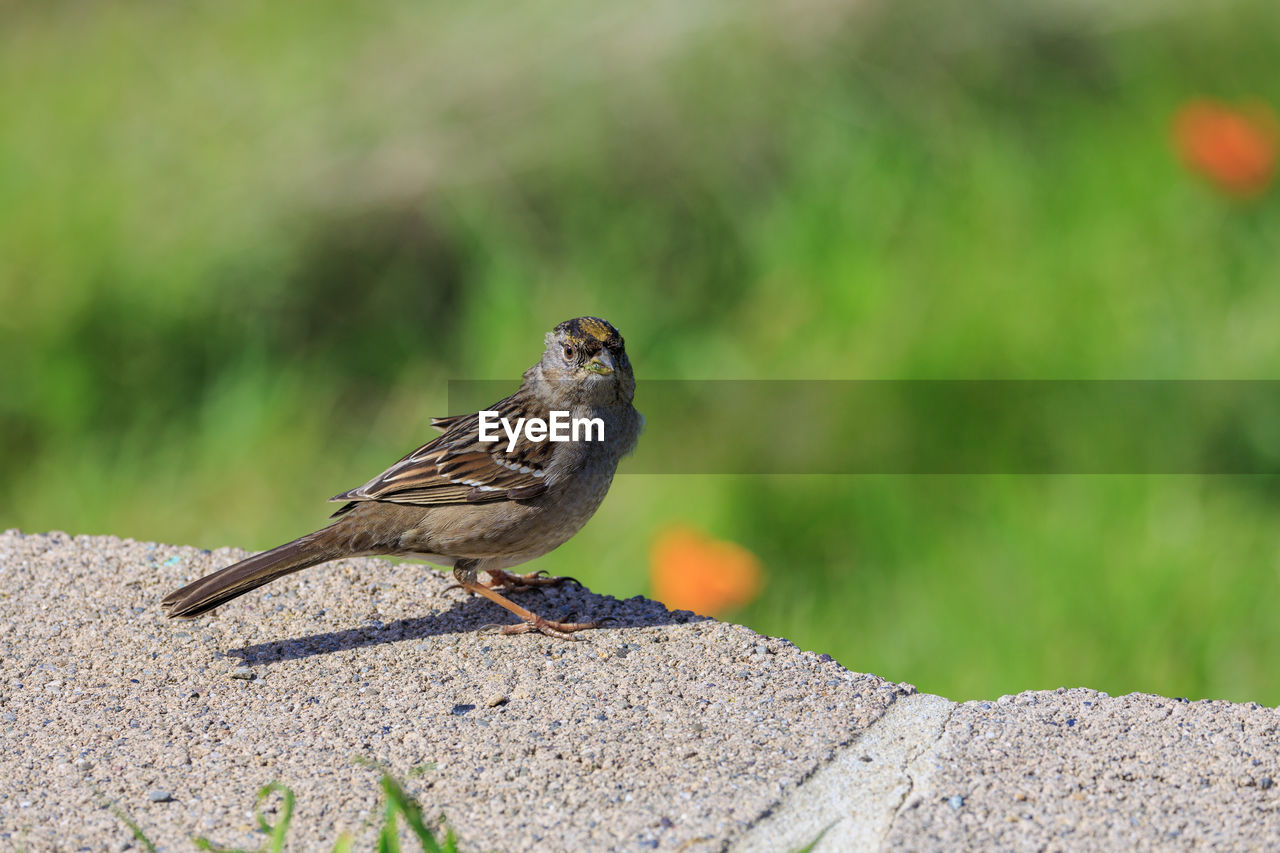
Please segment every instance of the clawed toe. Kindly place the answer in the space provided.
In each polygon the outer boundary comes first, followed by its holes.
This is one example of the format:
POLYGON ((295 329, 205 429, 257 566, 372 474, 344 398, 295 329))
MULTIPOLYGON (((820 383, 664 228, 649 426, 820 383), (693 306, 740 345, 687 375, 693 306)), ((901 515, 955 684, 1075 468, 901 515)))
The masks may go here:
POLYGON ((583 585, 576 577, 570 576, 552 576, 545 570, 540 570, 521 576, 516 576, 521 578, 523 582, 538 585, 558 585, 564 583, 569 583, 581 588, 583 585))
POLYGON ((500 570, 488 570, 490 578, 483 585, 491 589, 509 592, 525 591, 539 587, 560 585, 567 582, 582 588, 582 583, 575 578, 566 576, 550 576, 544 569, 524 574, 515 574, 500 570))
POLYGON ((560 622, 549 620, 536 615, 533 620, 503 627, 501 633, 511 635, 529 633, 536 631, 545 635, 565 640, 573 641, 577 639, 574 635, 575 632, 594 629, 600 626, 600 621, 584 622, 560 622))

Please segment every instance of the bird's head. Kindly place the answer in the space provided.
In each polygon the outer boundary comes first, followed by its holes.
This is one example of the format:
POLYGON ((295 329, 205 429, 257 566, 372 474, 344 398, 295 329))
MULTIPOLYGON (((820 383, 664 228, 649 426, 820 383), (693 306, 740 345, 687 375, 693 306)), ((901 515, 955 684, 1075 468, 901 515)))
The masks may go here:
POLYGON ((634 379, 622 336, 609 322, 595 317, 580 317, 560 323, 546 337, 546 347, 538 367, 542 378, 559 386, 560 392, 574 397, 575 401, 602 404, 631 400, 634 392, 634 379))

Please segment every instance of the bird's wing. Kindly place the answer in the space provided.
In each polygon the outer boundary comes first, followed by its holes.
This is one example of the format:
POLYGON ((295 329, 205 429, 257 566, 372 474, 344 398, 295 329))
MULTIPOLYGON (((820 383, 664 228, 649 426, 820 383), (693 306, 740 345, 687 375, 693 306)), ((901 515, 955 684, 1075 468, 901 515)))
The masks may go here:
POLYGON ((475 415, 451 415, 453 416, 435 417, 431 418, 431 426, 443 432, 447 432, 452 427, 456 424, 468 418, 475 417, 475 415))
MULTIPOLYGON (((433 420, 432 424, 445 430, 444 434, 414 451, 364 485, 333 497, 330 501, 379 501, 427 506, 527 499, 540 495, 547 490, 546 470, 552 449, 551 441, 531 442, 521 435, 508 453, 508 437, 500 427, 498 442, 479 441, 479 415, 472 414, 433 420)), ((495 405, 494 410, 514 425, 519 418, 546 417, 546 413, 530 406, 530 398, 518 392, 495 405)), ((350 508, 345 506, 337 515, 350 508)))

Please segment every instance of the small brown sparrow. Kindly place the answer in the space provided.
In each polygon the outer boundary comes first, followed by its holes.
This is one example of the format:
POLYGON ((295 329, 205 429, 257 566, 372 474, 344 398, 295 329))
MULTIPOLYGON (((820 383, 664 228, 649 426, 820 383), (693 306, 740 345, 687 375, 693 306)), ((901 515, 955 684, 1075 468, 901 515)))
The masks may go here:
MULTIPOLYGON (((342 557, 384 555, 411 557, 451 567, 460 587, 486 597, 517 615, 523 621, 503 628, 504 633, 538 632, 570 640, 574 632, 597 627, 598 622, 554 623, 509 600, 498 591, 557 583, 567 579, 503 571, 543 555, 567 541, 589 520, 606 495, 621 457, 634 449, 644 421, 632 404, 635 382, 622 337, 612 325, 599 318, 583 317, 563 322, 547 335, 542 359, 525 373, 520 389, 492 407, 511 426, 537 418, 550 422, 554 411, 604 427, 587 427, 575 441, 537 440, 537 429, 522 429, 513 440, 505 429, 488 427, 483 432, 497 441, 482 441, 481 413, 433 419, 432 424, 444 434, 414 451, 364 485, 331 498, 344 503, 327 527, 208 575, 166 596, 162 603, 171 617, 192 618, 284 575, 342 557), (478 581, 480 571, 489 574, 488 582, 478 581)), ((487 425, 498 420, 486 414, 487 425)))

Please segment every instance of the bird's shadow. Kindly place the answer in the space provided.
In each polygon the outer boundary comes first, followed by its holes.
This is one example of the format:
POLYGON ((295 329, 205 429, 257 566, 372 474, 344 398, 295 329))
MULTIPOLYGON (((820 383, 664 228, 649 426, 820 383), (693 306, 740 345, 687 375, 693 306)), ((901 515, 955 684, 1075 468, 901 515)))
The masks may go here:
MULTIPOLYGON (((254 644, 225 651, 227 655, 241 660, 244 665, 277 663, 359 648, 458 633, 478 633, 516 622, 507 611, 485 600, 470 597, 455 603, 448 609, 431 615, 400 619, 385 624, 374 621, 352 628, 254 644)), ((509 596, 551 620, 601 620, 600 628, 577 635, 586 640, 601 631, 699 622, 709 619, 687 611, 669 611, 661 603, 638 596, 624 600, 589 593, 585 589, 556 603, 535 600, 537 593, 519 593, 509 596)))

